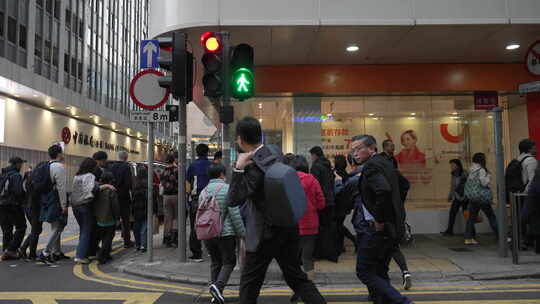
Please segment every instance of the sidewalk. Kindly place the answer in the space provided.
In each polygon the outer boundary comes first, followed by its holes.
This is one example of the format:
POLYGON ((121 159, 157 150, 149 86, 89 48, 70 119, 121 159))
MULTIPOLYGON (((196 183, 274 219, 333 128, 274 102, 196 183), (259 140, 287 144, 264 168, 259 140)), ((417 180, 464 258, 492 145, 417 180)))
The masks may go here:
MULTIPOLYGON (((499 258, 497 254, 497 243, 492 235, 481 235, 479 239, 480 246, 464 246, 462 236, 444 237, 437 235, 415 235, 416 239, 414 244, 403 249, 415 282, 446 282, 450 281, 512 279, 536 276, 540 278, 540 256, 530 251, 521 252, 521 265, 513 265, 510 251, 508 258, 499 258)), ((175 249, 162 248, 157 242, 162 238, 155 236, 154 263, 147 263, 147 254, 141 254, 131 250, 122 254, 114 261, 113 266, 120 271, 129 274, 152 279, 204 285, 208 284, 209 270, 209 257, 205 255, 205 261, 201 263, 179 263, 175 249)), ((321 285, 336 285, 359 284, 355 272, 356 258, 349 242, 349 247, 346 253, 342 255, 338 263, 326 261, 320 261, 316 263, 316 284, 321 285)), ((265 285, 280 286, 285 285, 278 264, 273 261, 266 277, 265 285)), ((396 264, 392 262, 391 267, 391 278, 398 280, 402 277, 396 264)), ((240 272, 236 269, 231 277, 230 285, 238 285, 240 272)))

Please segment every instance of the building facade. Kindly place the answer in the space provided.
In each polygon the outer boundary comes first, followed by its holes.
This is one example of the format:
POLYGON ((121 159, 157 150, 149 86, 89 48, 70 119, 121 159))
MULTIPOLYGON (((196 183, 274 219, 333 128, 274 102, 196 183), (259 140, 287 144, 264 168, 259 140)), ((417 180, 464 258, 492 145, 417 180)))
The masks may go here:
MULTIPOLYGON (((87 157, 99 150, 108 151, 110 159, 116 159, 117 151, 129 150, 131 160, 146 160, 146 127, 129 123, 129 111, 137 109, 129 96, 129 81, 139 70, 139 41, 148 36, 148 2, 144 0, 0 0, 0 102, 0 164, 4 167, 10 157, 17 155, 27 159, 30 166, 47 158, 46 149, 53 143, 62 142, 65 147, 66 163, 69 173, 73 175, 83 157, 87 157)), ((164 125, 159 125, 156 133, 160 139, 166 131, 164 125)))
MULTIPOLYGON (((517 144, 521 139, 530 137, 540 142, 537 116, 540 110, 540 99, 537 94, 520 95, 517 90, 519 84, 539 79, 526 71, 525 58, 530 46, 540 39, 540 2, 533 0, 389 0, 345 1, 317 0, 288 1, 238 0, 228 1, 150 0, 149 36, 154 37, 173 31, 187 32, 198 63, 203 53, 197 39, 206 31, 229 31, 233 43, 248 43, 255 48, 255 81, 256 97, 244 102, 233 102, 236 119, 246 115, 256 116, 262 122, 265 142, 280 145, 284 151, 306 155, 312 146, 321 146, 330 157, 349 152, 351 136, 365 133, 375 134, 379 143, 388 138, 394 141, 401 170, 413 184, 407 204, 408 220, 417 233, 437 233, 446 228, 449 204, 447 200, 450 184, 450 159, 461 159, 468 168, 474 152, 487 153, 489 171, 495 172, 493 114, 479 108, 480 103, 493 100, 504 109, 504 148, 507 163, 518 154, 517 144)), ((216 111, 204 97, 198 76, 195 95, 197 105, 210 117, 217 121, 216 111)))

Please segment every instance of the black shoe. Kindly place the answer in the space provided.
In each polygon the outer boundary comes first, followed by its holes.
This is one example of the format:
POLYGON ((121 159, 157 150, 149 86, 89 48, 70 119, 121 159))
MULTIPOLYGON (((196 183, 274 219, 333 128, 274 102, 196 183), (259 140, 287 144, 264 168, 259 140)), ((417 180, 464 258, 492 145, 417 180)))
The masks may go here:
POLYGON ((447 230, 440 233, 444 236, 452 236, 455 234, 451 231, 449 231, 447 230))
POLYGON ((132 242, 127 242, 129 243, 124 243, 124 248, 127 249, 134 247, 134 243, 132 242))
POLYGON ((52 257, 53 257, 55 261, 66 260, 71 260, 71 258, 67 256, 63 253, 58 253, 60 254, 53 254, 52 257))
POLYGON ((220 304, 224 304, 225 302, 225 300, 223 296, 221 291, 219 289, 215 284, 211 284, 209 288, 211 294, 216 303, 220 304))
POLYGON ((300 300, 300 296, 296 293, 294 293, 290 299, 291 304, 292 303, 295 303, 299 301, 300 300))
POLYGON ((26 260, 28 257, 26 253, 26 250, 20 249, 18 251, 18 255, 20 259, 26 260))
POLYGON ((56 263, 56 262, 52 256, 53 255, 49 255, 47 256, 42 252, 41 252, 38 258, 38 261, 44 264, 48 265, 56 263))

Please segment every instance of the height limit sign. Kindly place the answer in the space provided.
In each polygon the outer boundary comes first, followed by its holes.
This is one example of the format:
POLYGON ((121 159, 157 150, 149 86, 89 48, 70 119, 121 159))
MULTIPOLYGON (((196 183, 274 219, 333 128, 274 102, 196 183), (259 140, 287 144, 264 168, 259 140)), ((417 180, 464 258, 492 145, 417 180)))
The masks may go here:
POLYGON ((168 111, 132 111, 130 114, 130 121, 135 122, 169 122, 170 116, 168 111))

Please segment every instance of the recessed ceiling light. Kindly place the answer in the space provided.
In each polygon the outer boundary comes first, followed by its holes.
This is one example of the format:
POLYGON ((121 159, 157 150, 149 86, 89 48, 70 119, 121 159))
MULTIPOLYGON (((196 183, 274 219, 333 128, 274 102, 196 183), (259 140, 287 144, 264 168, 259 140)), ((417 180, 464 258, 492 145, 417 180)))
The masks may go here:
POLYGON ((349 52, 355 52, 359 50, 359 47, 356 45, 351 45, 349 46, 345 49, 349 52))
POLYGON ((78 118, 81 116, 76 115, 73 117, 78 118))
POLYGON ((372 113, 369 113, 369 116, 374 116, 376 114, 372 113))
POLYGON ((516 43, 511 43, 506 46, 506 50, 515 50, 521 47, 520 46, 520 45, 516 43))
POLYGON ((51 107, 53 106, 49 107, 51 109, 55 109, 55 107, 51 107))
POLYGON ((416 119, 416 117, 408 117, 408 119, 412 120, 416 119))
POLYGON ((38 97, 38 95, 37 94, 33 94, 33 97, 38 97))
POLYGON ((417 113, 412 113, 409 115, 415 116, 416 114, 417 113))
POLYGON ((458 115, 458 113, 457 112, 453 112, 452 115, 458 115))
POLYGON ((263 119, 261 119, 263 118, 259 119, 259 122, 262 123, 263 119))
POLYGON ((66 110, 70 110, 72 108, 68 106, 67 108, 66 106, 66 110))
POLYGON ((92 118, 95 116, 93 115, 88 116, 91 118, 92 118))
POLYGON ((263 106, 262 103, 259 103, 258 105, 259 109, 262 109, 263 106))

